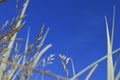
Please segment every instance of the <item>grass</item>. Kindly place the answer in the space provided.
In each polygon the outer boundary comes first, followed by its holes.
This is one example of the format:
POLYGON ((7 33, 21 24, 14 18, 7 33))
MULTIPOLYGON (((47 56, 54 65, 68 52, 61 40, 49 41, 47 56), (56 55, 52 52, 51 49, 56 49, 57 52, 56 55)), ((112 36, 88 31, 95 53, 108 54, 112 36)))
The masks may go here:
MULTIPOLYGON (((14 79, 21 80, 30 80, 31 77, 34 71, 35 72, 39 73, 42 77, 41 80, 44 80, 45 75, 47 75, 55 78, 58 80, 75 80, 89 69, 91 69, 91 70, 88 75, 87 75, 85 80, 89 80, 95 70, 99 64, 101 62, 106 59, 107 59, 107 80, 119 80, 120 78, 120 70, 117 75, 117 76, 114 75, 118 62, 119 62, 120 54, 119 55, 116 59, 114 66, 113 64, 112 55, 120 51, 120 48, 116 49, 117 50, 112 51, 113 40, 114 36, 114 31, 115 13, 115 5, 114 8, 113 13, 112 32, 111 38, 110 40, 110 35, 108 27, 107 17, 105 17, 106 27, 107 46, 107 55, 97 60, 82 70, 77 73, 75 71, 74 63, 71 57, 67 57, 66 55, 62 54, 54 55, 56 54, 51 54, 46 58, 42 58, 43 54, 45 54, 46 51, 52 47, 52 44, 44 45, 45 40, 49 31, 49 27, 46 31, 44 29, 45 25, 43 23, 38 34, 31 44, 30 42, 29 44, 30 32, 30 28, 28 28, 28 32, 26 40, 25 48, 23 52, 22 53, 20 52, 22 48, 20 47, 20 43, 17 43, 16 40, 22 40, 22 38, 16 38, 17 34, 22 27, 24 27, 25 22, 24 19, 26 10, 29 3, 29 0, 26 0, 18 13, 18 15, 9 22, 8 20, 4 23, 0 30, 0 31, 2 34, 0 36, 0 80, 16 80, 14 79), (60 60, 61 64, 61 67, 63 67, 63 70, 66 75, 65 77, 55 74, 54 74, 50 71, 44 71, 44 68, 49 65, 53 65, 54 62, 52 61, 55 61, 55 56, 58 56, 60 60), (68 64, 70 64, 71 62, 71 65, 73 77, 69 78, 71 77, 69 75, 70 71, 68 68, 68 64), (36 67, 40 65, 42 65, 42 69, 37 69, 36 67), (3 31, 6 29, 7 29, 7 31, 3 31), (11 51, 14 50, 14 53, 11 51), (45 35, 43 32, 45 31, 45 35), (15 47, 14 45, 15 43, 15 47)), ((18 0, 16 0, 16 8, 18 8, 18 0)), ((38 80, 37 76, 35 80, 38 80)))

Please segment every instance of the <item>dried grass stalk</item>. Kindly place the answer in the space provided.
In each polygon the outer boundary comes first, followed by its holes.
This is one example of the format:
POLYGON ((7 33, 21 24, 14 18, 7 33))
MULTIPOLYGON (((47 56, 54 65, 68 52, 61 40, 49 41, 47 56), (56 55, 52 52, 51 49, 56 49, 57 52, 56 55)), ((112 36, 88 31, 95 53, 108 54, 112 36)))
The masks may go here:
POLYGON ((36 69, 31 67, 25 66, 18 64, 4 61, 0 58, 0 62, 4 63, 8 65, 14 66, 24 69, 31 70, 37 72, 41 74, 43 74, 54 77, 54 78, 58 78, 59 76, 59 80, 70 80, 67 78, 62 77, 58 75, 57 75, 47 72, 45 72, 41 70, 36 69))

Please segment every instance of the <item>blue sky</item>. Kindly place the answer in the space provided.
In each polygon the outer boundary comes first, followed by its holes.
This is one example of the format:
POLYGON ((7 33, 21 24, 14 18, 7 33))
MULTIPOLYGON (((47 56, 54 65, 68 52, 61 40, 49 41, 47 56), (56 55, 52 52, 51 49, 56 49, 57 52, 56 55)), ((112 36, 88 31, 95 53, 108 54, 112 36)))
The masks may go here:
MULTIPOLYGON (((116 7, 115 32, 113 50, 114 50, 120 47, 120 37, 119 39, 120 31, 119 33, 120 27, 120 22, 119 24, 120 18, 120 1, 118 0, 30 0, 26 13, 27 17, 26 15, 25 21, 27 22, 25 26, 21 31, 22 32, 18 35, 25 37, 24 33, 25 34, 27 35, 27 30, 29 26, 31 29, 31 42, 39 30, 43 22, 46 26, 45 29, 50 28, 50 29, 49 33, 45 42, 45 46, 46 45, 52 42, 53 46, 46 54, 47 55, 52 53, 59 54, 59 53, 64 54, 69 57, 72 57, 75 65, 76 73, 78 72, 96 60, 106 55, 107 51, 106 45, 106 40, 105 23, 104 16, 107 16, 109 25, 110 33, 111 31, 113 6, 115 3, 116 7)), ((18 10, 16 10, 15 5, 15 0, 9 0, 5 3, 0 4, 0 26, 6 19, 11 20, 16 14, 18 10)), ((104 62, 101 62, 96 70, 92 76, 90 80, 106 80, 106 61, 102 61, 104 62)), ((51 69, 51 72, 56 73, 62 75, 64 75, 62 68, 59 61, 60 61, 56 56, 56 60, 53 65, 48 67, 49 68, 51 69), (58 66, 57 67, 57 68, 54 67, 58 66)), ((81 80, 84 80, 88 72, 86 72, 77 79, 81 80)), ((19 6, 21 5, 23 0, 19 1, 19 6)), ((70 77, 72 77, 72 74, 70 74, 70 77)), ((70 66, 69 64, 69 69, 71 69, 70 66)))

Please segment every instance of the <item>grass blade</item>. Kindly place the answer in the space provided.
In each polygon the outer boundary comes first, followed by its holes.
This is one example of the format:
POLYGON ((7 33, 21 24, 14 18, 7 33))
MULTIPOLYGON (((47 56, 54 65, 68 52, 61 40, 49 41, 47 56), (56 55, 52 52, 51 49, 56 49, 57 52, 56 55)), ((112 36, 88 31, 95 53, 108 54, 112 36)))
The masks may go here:
POLYGON ((119 53, 115 62, 114 67, 114 72, 116 69, 116 67, 119 61, 120 57, 120 53, 119 53))
MULTIPOLYGON (((11 41, 8 46, 8 48, 12 48, 6 53, 6 56, 2 59, 5 61, 7 61, 9 56, 14 43, 15 39, 17 35, 17 33, 15 33, 11 40, 11 41)), ((6 68, 6 64, 2 63, 0 69, 0 80, 2 79, 3 73, 4 72, 6 68)), ((26 3, 25 1, 23 9, 20 15, 20 17, 24 16, 26 10, 29 0, 26 0, 26 3)), ((21 25, 22 20, 21 20, 17 22, 16 26, 17 28, 20 24, 21 25)))
POLYGON ((115 79, 115 80, 119 80, 120 78, 120 70, 115 79))
POLYGON ((105 15, 106 28, 107 42, 107 53, 109 56, 107 59, 107 79, 110 80, 114 80, 114 74, 113 63, 112 54, 111 56, 112 51, 111 47, 110 38, 109 32, 107 19, 105 15))
POLYGON ((36 66, 39 60, 43 54, 44 53, 53 45, 51 44, 48 45, 40 51, 38 55, 37 56, 37 57, 34 62, 32 66, 33 66, 33 68, 36 66))
POLYGON ((113 11, 113 18, 112 25, 112 29, 111 42, 111 49, 113 47, 113 43, 114 35, 114 29, 115 17, 115 6, 114 4, 113 11))
MULTIPOLYGON (((73 60, 71 58, 71 62, 72 68, 73 76, 75 76, 75 70, 73 60)), ((75 78, 74 80, 76 80, 75 78)))
MULTIPOLYGON (((104 60, 108 57, 109 57, 110 53, 109 55, 107 55, 99 59, 88 66, 81 71, 79 72, 74 76, 69 80, 73 80, 81 75, 86 71, 91 68, 95 65, 104 60)), ((118 48, 118 49, 112 52, 111 55, 116 53, 116 52, 120 51, 120 48, 118 48)))
MULTIPOLYGON (((15 67, 12 71, 8 78, 8 80, 11 80, 12 76, 14 76, 15 70, 16 72, 17 67, 15 67)), ((21 60, 22 62, 22 57, 20 57, 19 62, 18 60, 17 64, 20 64, 21 60)))
MULTIPOLYGON (((31 28, 28 28, 28 32, 26 42, 25 51, 25 55, 27 52, 29 39, 30 29, 31 28)), ((12 80, 15 80, 16 77, 21 70, 21 68, 20 68, 13 77, 12 80)), ((26 55, 25 56, 24 54, 23 59, 22 65, 26 64, 25 63, 25 61, 26 55)), ((11 78, 10 77, 10 79, 11 79, 11 78)))
POLYGON ((4 63, 8 65, 15 66, 19 68, 30 70, 34 71, 41 74, 46 74, 44 75, 50 76, 54 78, 59 78, 59 80, 69 80, 69 79, 55 74, 45 71, 39 70, 31 67, 20 65, 22 64, 18 64, 10 62, 4 61, 0 58, 0 62, 4 63))
MULTIPOLYGON (((30 29, 28 29, 28 32, 26 42, 25 49, 25 53, 24 54, 26 54, 27 53, 29 40, 30 29)), ((24 55, 23 59, 23 63, 22 63, 24 66, 25 62, 26 55, 24 55)))
POLYGON ((89 79, 95 70, 97 68, 98 64, 96 64, 89 73, 85 80, 89 80, 89 79))

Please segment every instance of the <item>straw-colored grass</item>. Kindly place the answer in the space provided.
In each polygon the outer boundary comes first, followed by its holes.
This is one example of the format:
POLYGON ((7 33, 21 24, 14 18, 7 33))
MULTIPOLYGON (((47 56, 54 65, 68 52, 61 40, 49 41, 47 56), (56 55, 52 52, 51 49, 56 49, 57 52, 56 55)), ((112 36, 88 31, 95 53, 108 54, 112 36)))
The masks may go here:
MULTIPOLYGON (((49 27, 46 31, 44 30, 45 24, 42 24, 40 30, 34 40, 30 44, 30 28, 28 28, 28 31, 25 43, 25 49, 23 50, 21 50, 21 44, 17 42, 17 40, 21 41, 25 39, 19 38, 17 38, 17 33, 24 27, 25 21, 24 19, 26 10, 29 3, 29 0, 26 0, 19 11, 17 16, 12 19, 12 21, 6 20, 6 21, 1 28, 0 31, 2 33, 0 36, 0 80, 16 80, 14 79, 21 80, 30 80, 31 77, 34 72, 36 72, 42 76, 41 80, 44 80, 44 78, 46 75, 57 79, 58 80, 78 80, 76 79, 89 69, 92 68, 90 72, 87 76, 85 80, 89 80, 92 76, 99 63, 106 59, 107 59, 107 80, 119 80, 120 78, 120 70, 117 74, 117 76, 114 75, 114 73, 117 67, 118 62, 119 64, 120 52, 116 59, 115 63, 113 62, 112 57, 112 55, 120 51, 120 48, 117 49, 113 51, 112 49, 114 37, 114 32, 115 14, 115 7, 114 5, 113 15, 112 29, 112 33, 111 37, 109 31, 108 26, 107 17, 105 17, 106 27, 107 47, 107 55, 97 60, 88 66, 77 73, 75 71, 75 65, 71 57, 67 57, 65 54, 61 54, 55 55, 56 54, 51 54, 46 58, 45 56, 43 59, 43 55, 47 52, 46 51, 52 47, 52 44, 50 43, 46 45, 44 43, 46 38, 49 31, 49 27), (56 62, 55 57, 58 56, 62 66, 60 67, 63 67, 63 70, 66 75, 65 77, 55 74, 50 71, 44 71, 44 68, 48 65, 53 65, 53 64, 55 60, 56 62), (42 69, 37 69, 36 67, 40 65, 42 65, 42 69), (73 75, 70 79, 70 72, 72 72, 73 75), (72 70, 68 70, 70 69, 67 67, 71 67, 72 70), (7 29, 7 31, 6 32, 3 30, 7 29), (71 66, 67 66, 70 64, 71 62, 71 66), (14 52, 11 51, 14 50, 14 52), (22 51, 24 52, 21 52, 22 51)), ((19 5, 19 1, 17 0, 16 1, 16 9, 18 9, 19 5)), ((36 77, 36 80, 38 80, 38 77, 36 77)))

